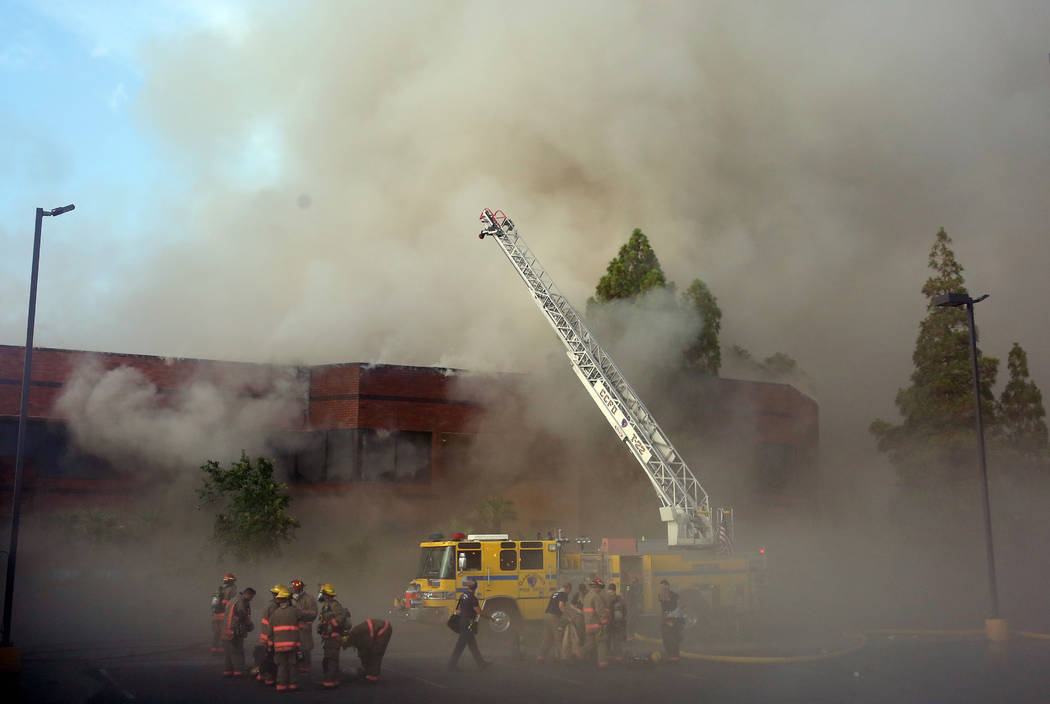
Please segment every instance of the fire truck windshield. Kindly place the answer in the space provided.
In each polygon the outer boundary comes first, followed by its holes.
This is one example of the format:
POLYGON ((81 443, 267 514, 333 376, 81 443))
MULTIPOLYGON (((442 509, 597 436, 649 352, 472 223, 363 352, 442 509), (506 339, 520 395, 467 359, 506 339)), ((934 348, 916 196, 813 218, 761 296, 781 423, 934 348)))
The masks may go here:
POLYGON ((420 565, 417 577, 428 579, 455 579, 455 546, 422 547, 420 565))

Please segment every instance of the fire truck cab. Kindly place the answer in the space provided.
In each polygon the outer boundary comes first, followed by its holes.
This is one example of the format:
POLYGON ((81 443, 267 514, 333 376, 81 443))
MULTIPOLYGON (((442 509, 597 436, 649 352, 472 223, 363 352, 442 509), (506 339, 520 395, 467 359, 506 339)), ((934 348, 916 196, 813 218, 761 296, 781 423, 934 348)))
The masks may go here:
POLYGON ((425 541, 420 544, 420 561, 416 576, 406 590, 404 604, 409 618, 435 620, 446 618, 452 613, 460 593, 467 591, 465 584, 470 578, 478 583, 477 595, 486 613, 492 617, 490 628, 497 633, 507 633, 517 626, 522 619, 532 620, 541 618, 550 595, 558 588, 558 544, 556 540, 515 540, 504 534, 482 534, 442 540, 425 541))

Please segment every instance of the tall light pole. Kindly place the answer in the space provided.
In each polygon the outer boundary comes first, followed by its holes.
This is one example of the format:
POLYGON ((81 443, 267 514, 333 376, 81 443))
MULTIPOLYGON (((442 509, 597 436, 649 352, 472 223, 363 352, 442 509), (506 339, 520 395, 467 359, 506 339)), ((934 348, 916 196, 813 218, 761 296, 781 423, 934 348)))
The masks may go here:
POLYGON ((999 615, 998 593, 992 532, 982 410, 981 391, 976 332, 974 318, 974 305, 988 298, 988 294, 973 298, 964 293, 949 293, 933 297, 933 305, 940 307, 959 307, 963 306, 967 308, 976 410, 976 427, 978 443, 983 515, 984 521, 987 565, 991 612, 991 619, 985 621, 988 637, 992 640, 1006 640, 1006 625, 999 615))
POLYGON ((10 544, 8 554, 5 587, 1 647, 8 648, 12 647, 11 632, 11 623, 19 525, 21 496, 23 480, 24 447, 27 424, 28 406, 31 371, 39 258, 43 217, 48 216, 54 217, 73 210, 75 206, 72 204, 48 210, 37 208, 36 213, 33 256, 32 262, 29 305, 23 376, 22 381, 13 493, 10 544))

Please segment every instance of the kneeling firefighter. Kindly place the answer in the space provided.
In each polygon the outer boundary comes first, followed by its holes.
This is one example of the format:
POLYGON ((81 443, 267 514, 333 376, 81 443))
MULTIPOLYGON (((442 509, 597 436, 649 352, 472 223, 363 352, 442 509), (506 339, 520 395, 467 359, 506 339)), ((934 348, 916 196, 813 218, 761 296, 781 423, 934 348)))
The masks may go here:
POLYGON ((390 622, 385 620, 376 618, 366 620, 352 627, 343 639, 344 647, 352 646, 356 648, 361 662, 360 672, 368 682, 377 682, 380 676, 382 660, 392 635, 392 626, 390 622))

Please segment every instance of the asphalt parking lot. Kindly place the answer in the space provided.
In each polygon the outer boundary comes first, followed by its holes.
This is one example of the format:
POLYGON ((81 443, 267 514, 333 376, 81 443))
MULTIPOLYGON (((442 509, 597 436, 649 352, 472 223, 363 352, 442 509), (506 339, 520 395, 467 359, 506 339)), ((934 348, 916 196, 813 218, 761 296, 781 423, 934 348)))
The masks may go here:
MULTIPOLYGON (((279 693, 253 681, 223 679, 221 659, 209 654, 203 643, 185 644, 124 641, 91 647, 81 644, 56 645, 24 652, 22 671, 14 683, 20 702, 49 703, 176 702, 217 701, 232 704, 291 697, 300 701, 429 702, 498 701, 502 703, 570 700, 576 702, 643 702, 657 697, 664 702, 917 702, 1041 702, 1050 690, 1050 641, 1014 638, 1002 649, 975 637, 869 636, 860 643, 844 638, 823 643, 799 641, 795 648, 799 661, 771 662, 723 662, 686 658, 677 664, 636 662, 601 671, 584 664, 543 664, 535 662, 534 633, 525 632, 525 650, 518 656, 508 642, 483 634, 479 640, 483 652, 495 666, 478 672, 467 655, 461 662, 462 672, 448 672, 445 665, 455 637, 439 626, 397 621, 379 685, 367 684, 354 676, 357 661, 354 650, 343 650, 344 683, 335 692, 322 689, 318 656, 312 672, 302 677, 300 693, 279 693)), ((660 648, 647 638, 629 642, 633 654, 640 657, 660 648)), ((760 644, 751 643, 745 648, 753 654, 760 644)), ((786 647, 772 644, 781 657, 786 647)))

